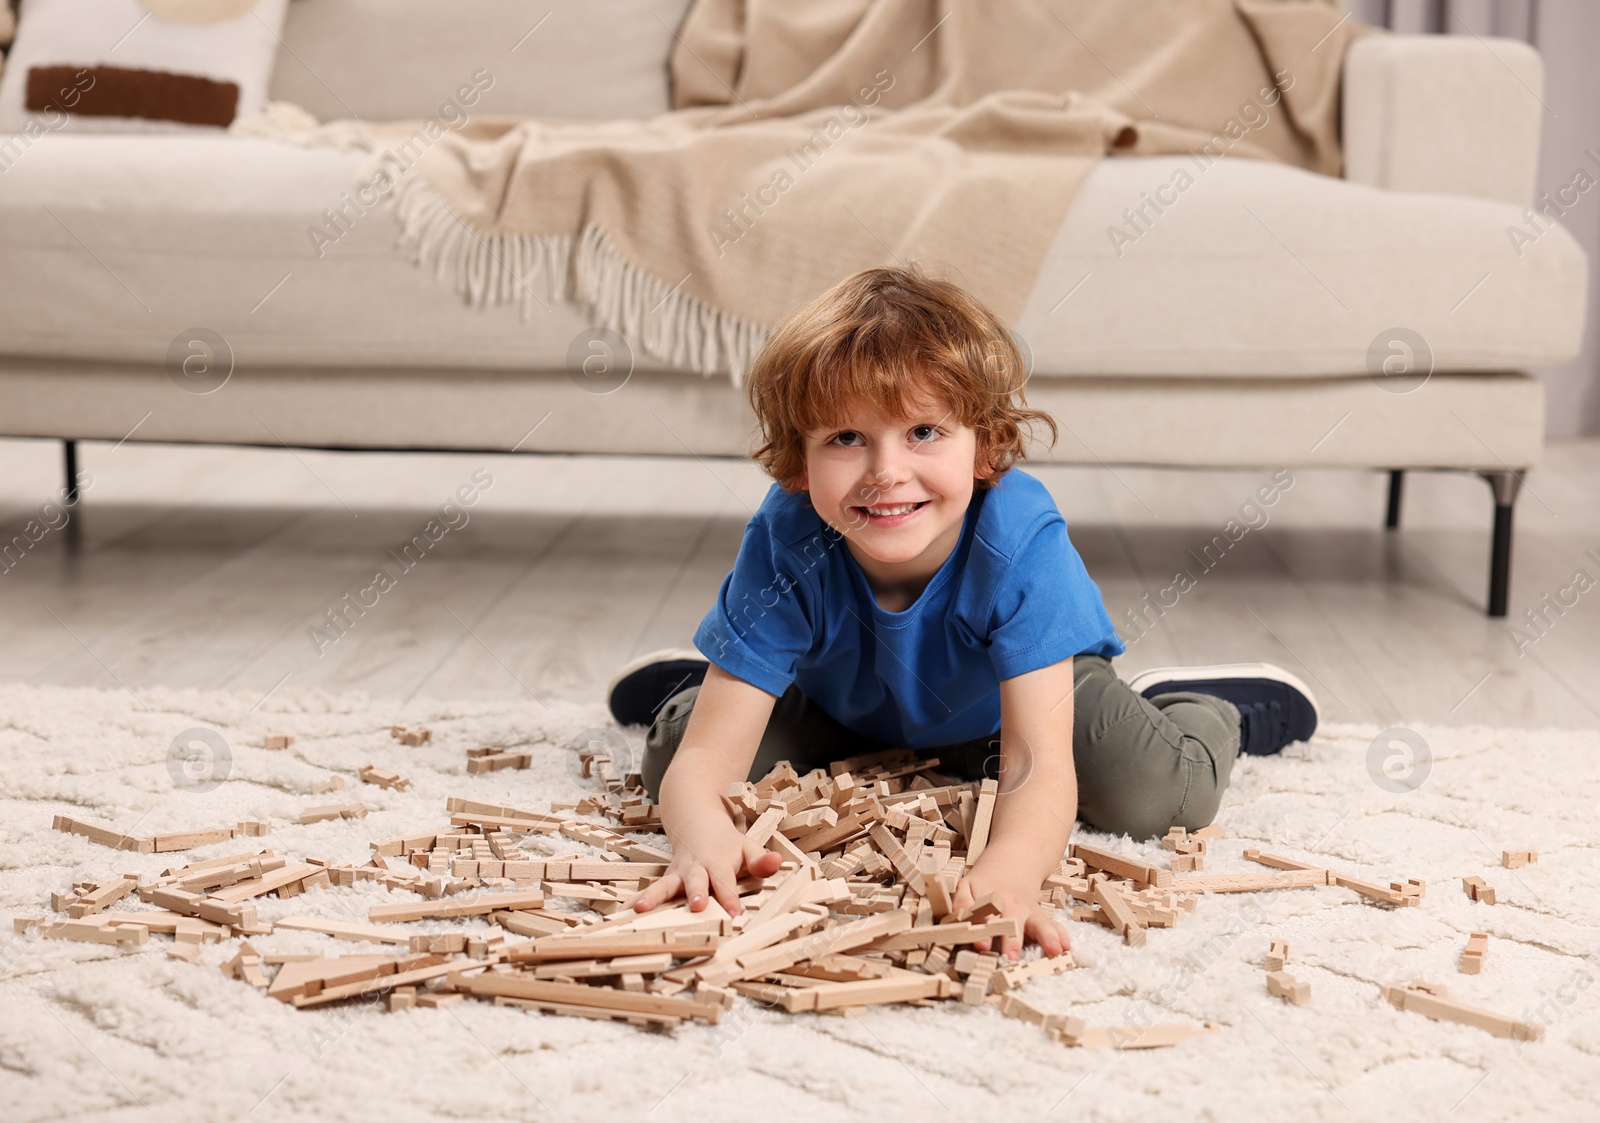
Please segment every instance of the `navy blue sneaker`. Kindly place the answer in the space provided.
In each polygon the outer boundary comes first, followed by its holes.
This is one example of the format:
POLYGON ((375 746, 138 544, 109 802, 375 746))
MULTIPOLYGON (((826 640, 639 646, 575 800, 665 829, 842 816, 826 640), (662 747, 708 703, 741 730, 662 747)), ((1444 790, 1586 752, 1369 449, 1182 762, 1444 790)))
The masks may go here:
POLYGON ((1213 695, 1233 703, 1241 713, 1240 751, 1252 755, 1273 755, 1294 741, 1309 741, 1319 723, 1318 705, 1308 686, 1285 669, 1265 663, 1249 663, 1180 668, 1162 668, 1142 673, 1130 681, 1129 686, 1145 698, 1181 691, 1213 695))
POLYGON ((666 701, 683 690, 701 684, 710 665, 708 660, 695 649, 668 649, 644 655, 628 663, 614 677, 607 690, 608 705, 613 716, 620 725, 649 725, 666 701))

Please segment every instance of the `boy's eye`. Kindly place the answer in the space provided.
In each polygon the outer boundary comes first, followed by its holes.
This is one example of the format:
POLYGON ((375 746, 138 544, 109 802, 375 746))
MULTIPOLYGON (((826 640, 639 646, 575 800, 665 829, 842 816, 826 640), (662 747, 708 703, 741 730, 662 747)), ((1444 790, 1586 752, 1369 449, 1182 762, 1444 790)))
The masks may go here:
POLYGON ((911 437, 915 443, 928 443, 939 435, 938 427, 931 425, 918 425, 911 430, 911 437))
POLYGON ((860 435, 854 431, 843 431, 831 437, 830 442, 836 444, 846 447, 853 447, 860 443, 861 439, 860 435))

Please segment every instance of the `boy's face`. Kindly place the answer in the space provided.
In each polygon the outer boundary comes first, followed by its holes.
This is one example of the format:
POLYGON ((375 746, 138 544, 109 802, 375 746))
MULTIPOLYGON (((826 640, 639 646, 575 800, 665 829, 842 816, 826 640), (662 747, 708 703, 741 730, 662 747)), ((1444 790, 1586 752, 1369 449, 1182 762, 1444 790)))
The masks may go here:
POLYGON ((823 520, 846 535, 849 546, 864 567, 881 566, 936 570, 957 543, 978 473, 976 432, 960 422, 941 403, 927 402, 914 407, 909 417, 889 417, 870 407, 850 408, 834 426, 805 435, 805 472, 800 484, 823 520))

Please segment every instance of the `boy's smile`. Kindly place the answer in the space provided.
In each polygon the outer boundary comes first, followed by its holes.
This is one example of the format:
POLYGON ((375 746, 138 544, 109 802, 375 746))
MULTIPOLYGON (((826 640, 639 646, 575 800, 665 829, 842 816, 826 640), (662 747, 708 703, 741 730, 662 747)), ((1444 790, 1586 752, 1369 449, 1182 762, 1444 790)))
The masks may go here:
POLYGON ((906 417, 891 417, 865 405, 847 410, 835 425, 805 434, 805 469, 801 484, 822 519, 845 536, 847 545, 862 569, 880 606, 898 612, 912 604, 958 543, 977 477, 977 438, 973 428, 958 422, 947 407, 937 403, 920 403, 906 417))

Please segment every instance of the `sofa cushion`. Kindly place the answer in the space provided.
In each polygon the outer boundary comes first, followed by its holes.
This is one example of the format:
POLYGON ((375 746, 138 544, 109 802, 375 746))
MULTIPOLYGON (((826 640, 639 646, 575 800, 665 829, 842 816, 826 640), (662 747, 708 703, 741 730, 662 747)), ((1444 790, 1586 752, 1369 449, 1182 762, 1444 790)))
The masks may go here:
MULTIPOLYGON (((1089 175, 1056 237, 1017 329, 1032 351, 1037 375, 1310 376, 1364 373, 1375 338, 1390 328, 1407 328, 1423 337, 1438 370, 1491 371, 1554 364, 1575 354, 1584 318, 1584 254, 1560 227, 1513 251, 1505 228, 1522 220, 1514 206, 1490 200, 1388 192, 1261 161, 1221 160, 1180 193, 1164 192, 1188 157, 1106 159, 1089 175), (1138 230, 1123 214, 1147 197, 1177 199, 1138 230)), ((161 362, 177 334, 199 326, 222 334, 241 361, 301 365, 563 369, 570 346, 589 321, 576 307, 556 302, 524 322, 509 305, 474 310, 394 247, 398 227, 387 209, 368 208, 332 244, 314 242, 311 231, 328 229, 324 212, 351 197, 362 154, 234 138, 75 136, 68 130, 0 155, 0 353, 161 362)), ((662 369, 642 356, 639 369, 662 369)))
POLYGON ((31 130, 33 136, 70 124, 74 132, 168 132, 200 127, 219 128, 263 110, 288 0, 235 1, 204 19, 183 7, 138 0, 29 0, 0 82, 0 132, 31 130))
POLYGON ((297 104, 321 120, 356 117, 383 120, 436 116, 454 91, 481 69, 494 79, 474 113, 581 118, 643 118, 670 109, 668 59, 673 38, 691 0, 557 0, 533 6, 522 0, 293 0, 270 88, 272 98, 297 104))

